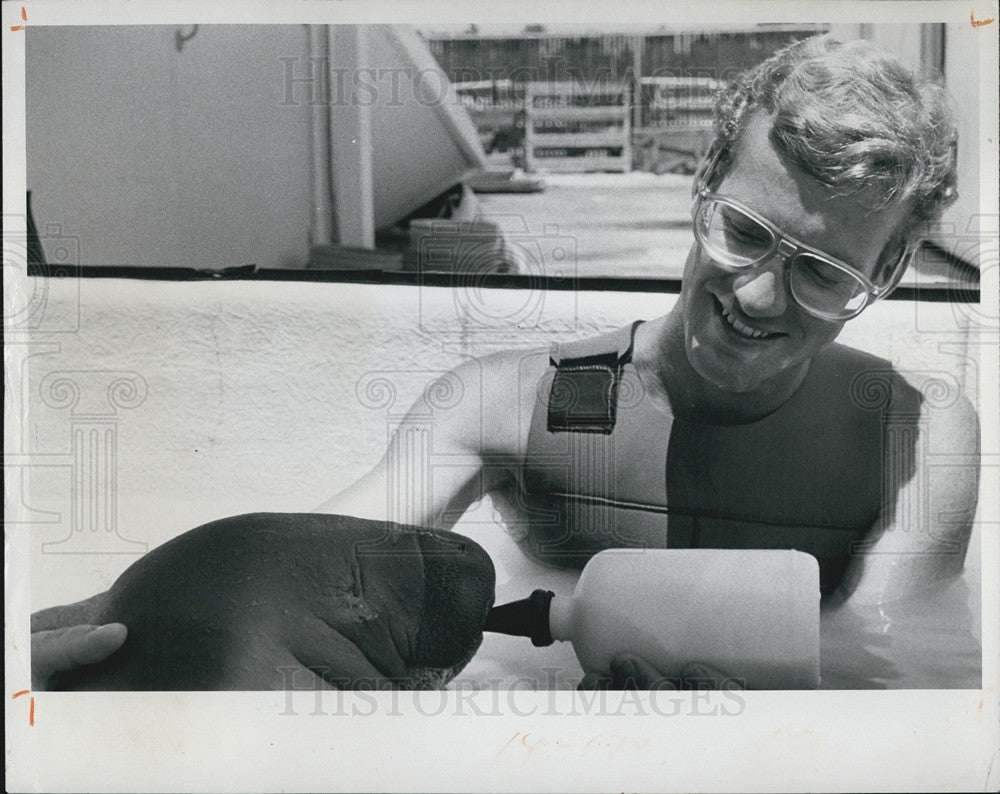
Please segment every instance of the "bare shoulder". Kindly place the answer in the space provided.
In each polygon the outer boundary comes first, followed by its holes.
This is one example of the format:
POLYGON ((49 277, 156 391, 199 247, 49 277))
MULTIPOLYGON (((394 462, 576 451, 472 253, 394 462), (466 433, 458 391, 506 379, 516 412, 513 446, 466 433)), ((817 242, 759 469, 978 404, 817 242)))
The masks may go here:
POLYGON ((910 370, 902 369, 887 360, 841 344, 834 344, 822 353, 821 365, 833 379, 847 385, 852 403, 864 410, 882 410, 887 421, 912 421, 937 436, 954 449, 978 449, 979 426, 977 412, 966 391, 959 375, 945 370, 919 369, 910 370))
POLYGON ((444 438, 450 439, 454 445, 486 454, 516 458, 523 454, 540 382, 548 366, 549 358, 548 348, 503 350, 471 359, 454 368, 447 376, 450 382, 447 388, 461 392, 452 401, 453 407, 435 411, 435 426, 444 438))
POLYGON ((886 413, 886 420, 897 424, 909 420, 917 424, 918 432, 925 437, 924 451, 930 456, 973 454, 978 464, 980 430, 978 413, 967 393, 964 384, 958 375, 944 371, 894 371, 891 377, 890 401, 886 413))
POLYGON ((938 450, 945 453, 958 454, 966 453, 975 455, 978 463, 980 439, 980 426, 978 412, 968 396, 960 390, 954 393, 950 393, 949 386, 935 388, 935 394, 929 394, 927 389, 923 389, 922 414, 930 429, 929 440, 931 444, 931 453, 938 450))

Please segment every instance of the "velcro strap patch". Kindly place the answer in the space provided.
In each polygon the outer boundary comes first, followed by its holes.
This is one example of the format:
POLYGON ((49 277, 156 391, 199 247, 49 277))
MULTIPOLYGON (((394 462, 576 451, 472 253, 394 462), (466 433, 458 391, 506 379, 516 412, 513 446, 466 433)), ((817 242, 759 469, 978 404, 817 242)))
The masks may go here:
POLYGON ((590 432, 610 434, 614 428, 616 416, 618 385, 621 377, 622 363, 616 350, 605 354, 574 359, 564 359, 557 365, 548 402, 547 428, 549 432, 590 432))

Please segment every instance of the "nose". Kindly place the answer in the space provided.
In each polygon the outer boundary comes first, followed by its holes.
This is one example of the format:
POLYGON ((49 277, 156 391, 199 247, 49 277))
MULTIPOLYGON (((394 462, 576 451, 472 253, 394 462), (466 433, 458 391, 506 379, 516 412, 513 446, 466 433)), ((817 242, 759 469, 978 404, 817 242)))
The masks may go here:
POLYGON ((734 294, 744 312, 749 316, 766 317, 778 317, 786 311, 787 301, 783 276, 784 256, 775 256, 768 267, 759 267, 751 272, 737 277, 734 282, 734 294))

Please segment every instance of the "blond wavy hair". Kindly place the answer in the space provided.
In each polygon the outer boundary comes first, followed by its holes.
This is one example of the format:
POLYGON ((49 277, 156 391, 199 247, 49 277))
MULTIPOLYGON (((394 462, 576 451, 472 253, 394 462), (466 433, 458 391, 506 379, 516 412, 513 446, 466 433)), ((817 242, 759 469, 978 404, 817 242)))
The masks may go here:
MULTIPOLYGON (((956 156, 958 136, 951 99, 938 78, 920 79, 892 54, 866 41, 842 42, 824 34, 794 43, 739 76, 717 95, 714 111, 714 139, 705 163, 715 161, 714 178, 723 175, 731 160, 734 145, 755 113, 766 112, 772 119, 770 141, 795 165, 843 195, 865 192, 866 197, 874 197, 874 209, 912 203, 912 213, 894 241, 901 246, 912 245, 929 223, 957 198, 956 156)), ((899 274, 882 274, 886 282, 899 274)))

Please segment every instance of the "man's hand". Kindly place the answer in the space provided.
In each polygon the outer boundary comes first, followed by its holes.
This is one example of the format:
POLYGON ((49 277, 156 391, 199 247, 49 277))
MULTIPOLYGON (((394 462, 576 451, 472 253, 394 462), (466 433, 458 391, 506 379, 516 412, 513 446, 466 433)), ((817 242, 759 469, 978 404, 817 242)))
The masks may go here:
POLYGON ((52 679, 55 675, 104 660, 117 650, 125 640, 127 633, 126 627, 118 622, 99 626, 86 624, 36 632, 31 635, 31 664, 32 690, 43 691, 49 689, 52 679))
POLYGON ((684 667, 679 678, 666 677, 646 661, 638 656, 627 654, 620 654, 611 661, 609 673, 590 672, 586 674, 578 688, 586 690, 602 689, 615 690, 631 689, 640 690, 691 689, 740 689, 738 680, 724 674, 719 670, 700 663, 691 663, 684 667))

